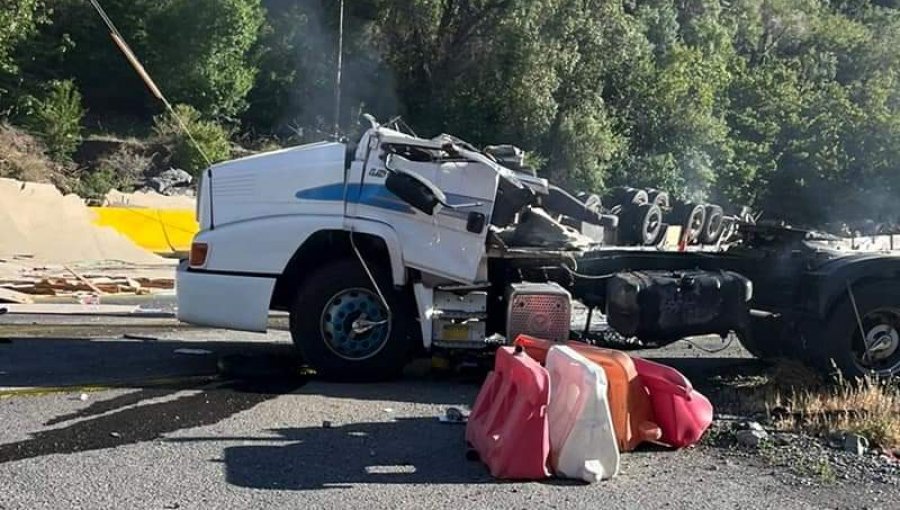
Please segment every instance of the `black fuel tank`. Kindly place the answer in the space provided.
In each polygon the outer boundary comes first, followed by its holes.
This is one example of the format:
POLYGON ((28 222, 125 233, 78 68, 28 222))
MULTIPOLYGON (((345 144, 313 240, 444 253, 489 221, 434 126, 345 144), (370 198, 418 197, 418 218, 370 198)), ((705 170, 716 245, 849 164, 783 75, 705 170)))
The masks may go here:
POLYGON ((607 318, 610 325, 620 334, 650 341, 669 342, 688 336, 707 334, 726 335, 729 331, 744 329, 749 319, 749 301, 752 294, 752 285, 748 279, 736 273, 727 271, 716 272, 694 270, 690 271, 638 271, 617 273, 607 284, 607 318))

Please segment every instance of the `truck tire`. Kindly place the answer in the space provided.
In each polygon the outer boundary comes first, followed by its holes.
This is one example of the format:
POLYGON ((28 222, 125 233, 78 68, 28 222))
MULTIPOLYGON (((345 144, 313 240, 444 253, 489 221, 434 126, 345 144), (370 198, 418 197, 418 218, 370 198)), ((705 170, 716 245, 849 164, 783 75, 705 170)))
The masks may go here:
POLYGON ((723 222, 724 216, 723 207, 716 205, 710 204, 705 206, 705 216, 702 230, 700 236, 700 242, 703 244, 713 244, 717 243, 722 234, 724 226, 723 222))
POLYGON ((586 208, 594 212, 599 213, 603 211, 603 206, 602 201, 599 195, 595 194, 589 194, 581 198, 584 203, 586 208))
POLYGON ((682 236, 687 239, 687 244, 696 244, 700 239, 706 219, 706 209, 703 205, 691 203, 683 203, 676 206, 667 220, 667 223, 675 225, 681 225, 683 230, 682 236))
POLYGON ((629 204, 645 204, 649 202, 648 194, 645 190, 628 187, 616 187, 609 190, 603 201, 611 206, 618 205, 625 206, 629 204))
POLYGON ((652 245, 658 239, 662 224, 662 212, 658 206, 648 203, 637 205, 632 203, 624 207, 621 214, 619 225, 619 242, 630 245, 652 245))
POLYGON ((359 261, 354 258, 344 258, 318 269, 304 281, 298 291, 290 312, 290 328, 293 341, 305 360, 323 377, 338 380, 368 381, 389 379, 397 376, 410 358, 418 327, 414 320, 415 314, 410 298, 395 289, 386 272, 373 264, 371 268, 392 313, 388 313, 359 261), (354 332, 352 328, 360 319, 376 323, 387 321, 382 324, 370 325, 366 331, 354 332))
POLYGON ((648 196, 648 201, 658 206, 662 209, 666 209, 670 208, 670 197, 668 193, 664 191, 656 189, 646 189, 648 196))
POLYGON ((819 367, 835 376, 838 371, 844 378, 853 379, 865 376, 873 376, 886 379, 900 375, 900 281, 888 280, 853 287, 853 291, 857 307, 870 348, 867 356, 863 339, 849 295, 845 292, 831 313, 822 331, 822 343, 814 347, 819 367))

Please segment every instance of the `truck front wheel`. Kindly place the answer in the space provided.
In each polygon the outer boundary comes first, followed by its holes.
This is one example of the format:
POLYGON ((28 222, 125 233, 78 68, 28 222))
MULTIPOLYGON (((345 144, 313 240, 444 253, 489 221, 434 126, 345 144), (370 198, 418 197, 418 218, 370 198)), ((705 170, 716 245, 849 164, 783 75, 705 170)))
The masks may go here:
POLYGON ((320 269, 305 279, 298 292, 290 312, 290 328, 293 341, 305 359, 323 377, 341 380, 382 380, 398 376, 412 352, 414 332, 418 330, 408 300, 377 267, 372 267, 375 278, 388 306, 383 303, 357 258, 349 258, 334 262, 320 269))

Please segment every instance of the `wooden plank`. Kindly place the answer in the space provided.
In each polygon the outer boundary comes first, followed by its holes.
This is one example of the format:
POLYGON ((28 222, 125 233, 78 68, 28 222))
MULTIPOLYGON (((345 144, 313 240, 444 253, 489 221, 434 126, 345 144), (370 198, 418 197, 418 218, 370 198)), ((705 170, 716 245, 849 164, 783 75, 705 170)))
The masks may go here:
POLYGON ((4 288, 0 288, 0 303, 30 304, 33 303, 33 298, 27 294, 4 288))
POLYGON ((64 265, 63 267, 80 281, 85 284, 89 286, 93 290, 99 294, 103 294, 104 292, 88 280, 68 266, 64 265))

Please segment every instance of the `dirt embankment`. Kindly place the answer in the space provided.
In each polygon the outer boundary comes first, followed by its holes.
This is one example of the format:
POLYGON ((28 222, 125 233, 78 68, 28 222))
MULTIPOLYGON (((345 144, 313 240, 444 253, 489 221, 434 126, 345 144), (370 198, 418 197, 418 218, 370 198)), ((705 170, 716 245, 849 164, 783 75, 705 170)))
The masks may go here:
POLYGON ((165 260, 141 248, 124 236, 109 228, 94 226, 92 213, 79 196, 63 194, 51 184, 28 183, 10 179, 0 179, 0 257, 27 256, 44 263, 73 263, 83 261, 115 260, 135 264, 152 264, 165 263, 165 260))

